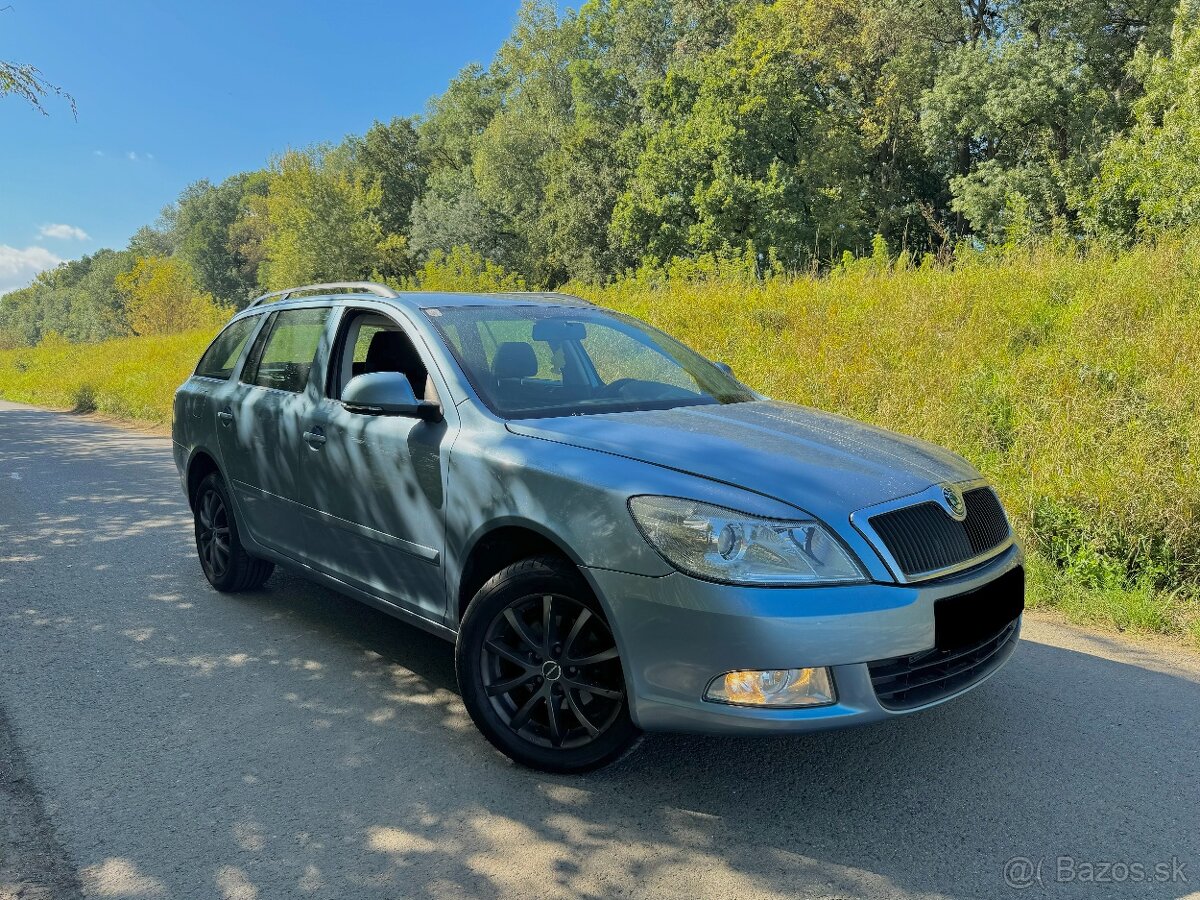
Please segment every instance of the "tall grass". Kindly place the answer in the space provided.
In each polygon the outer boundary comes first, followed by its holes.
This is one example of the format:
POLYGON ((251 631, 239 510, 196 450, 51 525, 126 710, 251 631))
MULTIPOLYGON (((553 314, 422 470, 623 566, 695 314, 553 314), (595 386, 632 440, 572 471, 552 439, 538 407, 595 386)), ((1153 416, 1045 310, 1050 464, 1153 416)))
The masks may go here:
POLYGON ((158 425, 170 422, 174 390, 189 376, 214 334, 209 329, 167 336, 123 338, 96 344, 73 344, 54 336, 35 347, 0 351, 0 398, 81 412, 97 412, 158 425))
MULTIPOLYGON (((961 256, 952 267, 915 266, 880 259, 851 262, 828 277, 755 279, 728 272, 705 278, 634 276, 607 286, 572 286, 583 297, 649 320, 711 358, 728 362, 745 382, 771 396, 839 412, 948 446, 973 461, 997 486, 1030 553, 1031 602, 1059 607, 1074 618, 1141 630, 1187 634, 1200 643, 1200 274, 1200 244, 1183 236, 1123 252, 1078 254, 1063 248, 961 256)), ((211 335, 196 333, 156 339, 130 339, 89 346, 57 344, 0 353, 0 397, 65 408, 78 406, 81 396, 102 412, 159 422, 169 420, 172 391, 191 369, 211 335)))

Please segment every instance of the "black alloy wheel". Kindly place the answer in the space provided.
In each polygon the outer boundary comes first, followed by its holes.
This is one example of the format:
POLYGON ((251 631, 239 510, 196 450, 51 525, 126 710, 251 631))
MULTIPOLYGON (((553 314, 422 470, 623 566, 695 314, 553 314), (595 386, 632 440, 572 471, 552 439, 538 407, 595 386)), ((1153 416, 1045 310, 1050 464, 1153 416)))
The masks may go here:
POLYGON ((206 575, 210 581, 221 581, 227 574, 231 560, 231 538, 230 517, 221 493, 210 485, 200 497, 197 506, 196 544, 199 556, 206 575))
POLYGON ((225 483, 219 474, 213 473, 203 479, 197 489, 193 501, 195 542, 202 569, 207 579, 214 588, 222 592, 241 592, 260 588, 274 571, 274 563, 251 556, 242 544, 234 511, 225 483))
POLYGON ((562 772, 583 771, 603 765, 622 755, 633 743, 638 733, 630 718, 623 673, 615 637, 603 613, 575 568, 556 558, 536 558, 511 565, 484 585, 469 608, 460 635, 458 654, 459 677, 465 703, 475 722, 492 743, 516 761, 533 768, 562 772))

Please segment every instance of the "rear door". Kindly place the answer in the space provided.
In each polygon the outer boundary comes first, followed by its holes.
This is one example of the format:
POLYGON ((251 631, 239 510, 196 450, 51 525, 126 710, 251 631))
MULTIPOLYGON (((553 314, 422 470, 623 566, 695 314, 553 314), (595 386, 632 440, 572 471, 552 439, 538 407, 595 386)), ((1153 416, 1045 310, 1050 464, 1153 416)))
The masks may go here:
POLYGON ((218 432, 224 468, 244 523, 254 541, 293 558, 303 559, 306 538, 300 507, 296 463, 305 443, 304 431, 319 393, 318 358, 327 340, 325 333, 331 310, 327 305, 275 311, 258 336, 245 363, 239 381, 231 384, 217 401, 218 432))
POLYGON ((420 336, 389 313, 368 307, 345 308, 330 355, 325 390, 309 411, 303 427, 321 441, 306 443, 297 460, 302 501, 308 509, 311 535, 309 558, 314 565, 350 584, 439 622, 445 616, 444 558, 446 473, 457 416, 451 403, 442 404, 449 419, 434 423, 411 417, 374 415, 350 412, 340 402, 341 391, 355 374, 396 370, 408 376, 418 399, 436 400, 446 392, 420 336))

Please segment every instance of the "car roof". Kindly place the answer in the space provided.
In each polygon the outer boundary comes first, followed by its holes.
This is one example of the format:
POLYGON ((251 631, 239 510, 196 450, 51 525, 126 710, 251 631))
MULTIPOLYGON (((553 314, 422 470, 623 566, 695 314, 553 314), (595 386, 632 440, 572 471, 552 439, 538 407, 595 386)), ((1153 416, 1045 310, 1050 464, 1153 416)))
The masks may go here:
POLYGON ((589 302, 573 295, 549 292, 414 292, 401 293, 400 300, 407 300, 422 309, 438 307, 467 306, 539 305, 574 307, 591 306, 589 302))
POLYGON ((388 294, 363 291, 322 291, 292 296, 291 293, 308 290, 296 287, 289 292, 279 292, 256 298, 238 317, 266 310, 305 306, 315 302, 343 302, 368 301, 410 309, 423 309, 457 307, 488 307, 530 305, 575 308, 592 307, 590 302, 569 294, 553 292, 480 292, 392 291, 388 294), (279 300, 272 299, 278 295, 283 295, 279 300))

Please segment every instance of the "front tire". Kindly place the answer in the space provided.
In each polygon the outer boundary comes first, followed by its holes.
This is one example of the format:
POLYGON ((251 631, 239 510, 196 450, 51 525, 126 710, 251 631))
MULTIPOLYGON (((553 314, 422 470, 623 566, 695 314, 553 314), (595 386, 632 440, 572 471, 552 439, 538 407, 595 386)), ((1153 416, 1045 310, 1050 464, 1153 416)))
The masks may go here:
POLYGON ((588 771, 610 763, 631 749, 640 733, 630 718, 624 679, 615 639, 601 607, 576 569, 565 561, 550 556, 514 562, 487 582, 471 602, 462 623, 456 649, 456 669, 464 703, 476 726, 494 746, 518 763, 533 769, 564 773, 588 771))
POLYGON ((214 472, 203 479, 197 489, 194 504, 195 538, 198 557, 207 580, 218 591, 228 593, 242 592, 260 588, 274 571, 274 563, 250 556, 242 544, 228 491, 221 476, 214 472))

